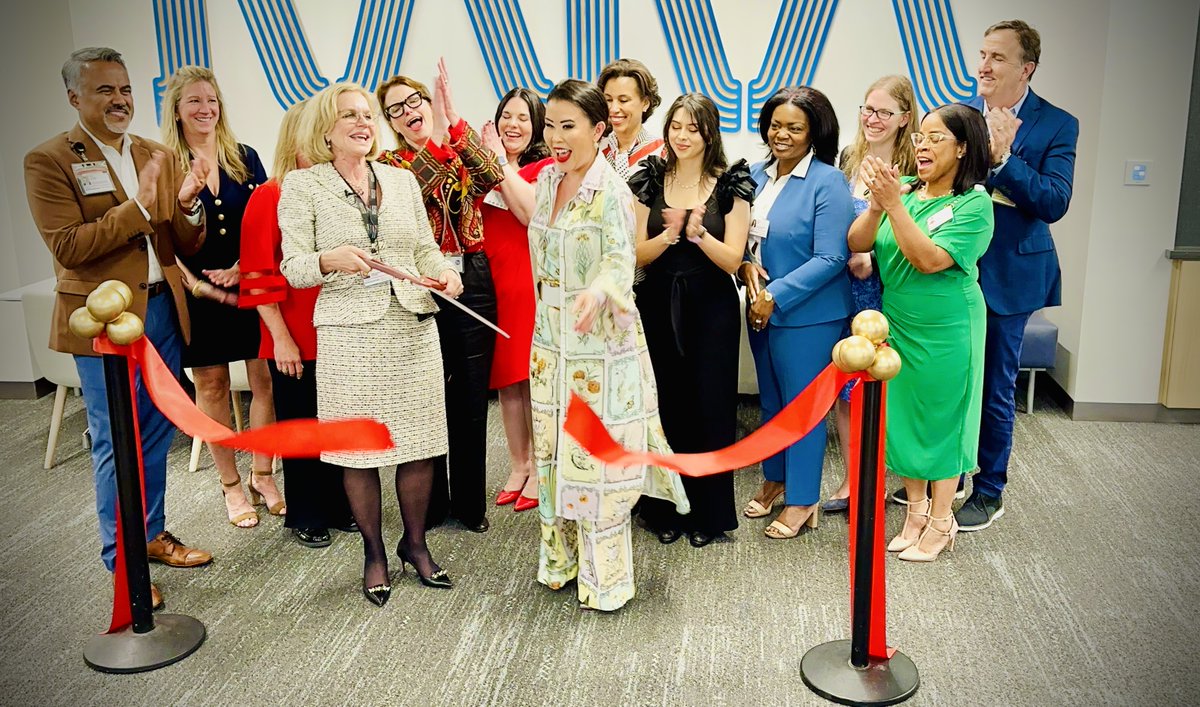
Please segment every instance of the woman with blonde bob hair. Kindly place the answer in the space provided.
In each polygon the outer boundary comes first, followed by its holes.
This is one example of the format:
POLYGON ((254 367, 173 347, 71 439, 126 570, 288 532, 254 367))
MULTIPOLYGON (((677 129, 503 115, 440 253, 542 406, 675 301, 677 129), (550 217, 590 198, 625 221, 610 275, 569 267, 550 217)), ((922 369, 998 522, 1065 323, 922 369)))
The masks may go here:
MULTIPOLYGON (((163 140, 187 171, 194 158, 217 168, 209 170, 206 187, 198 193, 206 214, 207 237, 198 254, 178 257, 185 285, 193 295, 188 301, 188 312, 192 323, 191 338, 183 352, 183 365, 192 369, 198 407, 220 424, 230 425, 230 362, 244 361, 251 390, 250 425, 256 427, 274 422, 270 374, 265 361, 259 358, 260 337, 256 313, 227 306, 236 303, 236 287, 240 278, 239 259, 243 213, 254 188, 268 180, 261 162, 253 148, 238 143, 229 128, 222 97, 214 74, 207 68, 186 65, 175 72, 167 83, 162 102, 163 140)), ((243 492, 233 449, 209 445, 220 479, 229 522, 239 528, 257 527, 259 518, 252 504, 265 503, 272 515, 285 516, 286 505, 274 482, 271 456, 255 453, 247 483, 249 502, 243 492)))
MULTIPOLYGON (((270 180, 255 190, 244 213, 241 245, 239 307, 257 310, 260 318, 259 358, 271 362, 272 393, 277 420, 317 417, 317 392, 315 380, 316 334, 312 321, 319 288, 291 289, 281 272, 282 240, 277 214, 282 179, 291 171, 310 167, 313 163, 298 149, 300 122, 307 100, 289 107, 281 122, 270 180)), ((296 458, 283 460, 289 513, 285 523, 298 543, 312 548, 330 545, 330 527, 350 529, 353 524, 343 485, 341 468, 317 460, 296 458)))
POLYGON ((343 467, 343 484, 364 544, 363 594, 377 607, 386 604, 391 588, 381 523, 380 465, 396 465, 395 484, 405 531, 397 550, 401 563, 413 563, 423 585, 451 588, 450 576, 433 560, 425 539, 425 523, 432 489, 433 459, 448 452, 441 360, 435 314, 438 309, 428 289, 372 271, 373 260, 416 276, 434 278, 450 297, 462 293, 462 280, 435 243, 418 184, 410 172, 373 162, 379 148, 374 97, 356 84, 342 83, 328 87, 312 98, 301 122, 300 149, 315 165, 291 172, 284 178, 278 211, 282 240, 281 273, 294 288, 319 287, 312 318, 316 331, 316 390, 318 418, 325 420, 358 417, 377 418, 388 427, 395 447, 382 452, 324 453, 320 460, 343 467))

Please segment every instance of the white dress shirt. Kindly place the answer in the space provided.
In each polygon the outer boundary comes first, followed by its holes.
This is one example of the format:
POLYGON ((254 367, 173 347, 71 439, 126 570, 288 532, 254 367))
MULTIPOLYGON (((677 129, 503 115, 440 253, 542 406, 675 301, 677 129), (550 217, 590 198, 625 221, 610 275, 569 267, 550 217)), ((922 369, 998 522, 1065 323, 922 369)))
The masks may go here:
MULTIPOLYGON (((114 172, 127 196, 135 202, 146 219, 150 222, 151 216, 145 207, 136 198, 139 184, 136 166, 131 151, 131 140, 127 134, 122 136, 122 144, 120 152, 97 138, 80 121, 80 127, 96 144, 114 172)), ((164 275, 150 236, 145 236, 149 261, 147 283, 154 283, 164 281, 164 275)))

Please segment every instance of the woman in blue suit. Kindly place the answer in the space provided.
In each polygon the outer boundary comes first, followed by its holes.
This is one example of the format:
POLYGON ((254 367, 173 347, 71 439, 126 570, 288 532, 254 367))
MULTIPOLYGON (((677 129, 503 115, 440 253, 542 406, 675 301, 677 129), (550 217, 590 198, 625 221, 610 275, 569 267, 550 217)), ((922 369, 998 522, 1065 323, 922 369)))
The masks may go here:
MULTIPOLYGON (((752 211, 748 260, 738 271, 747 288, 749 339, 757 370, 763 421, 769 420, 799 393, 829 364, 831 349, 842 334, 853 305, 845 270, 848 257, 847 233, 855 213, 842 173, 833 166, 837 155, 838 122, 827 96, 809 87, 783 87, 765 103, 759 118, 759 131, 772 156, 751 168, 758 189, 752 211)), ((783 494, 785 508, 764 532, 770 539, 794 538, 804 524, 817 527, 817 505, 827 432, 823 423, 788 449, 763 461, 764 484, 743 512, 749 518, 769 516, 773 503, 783 494)))

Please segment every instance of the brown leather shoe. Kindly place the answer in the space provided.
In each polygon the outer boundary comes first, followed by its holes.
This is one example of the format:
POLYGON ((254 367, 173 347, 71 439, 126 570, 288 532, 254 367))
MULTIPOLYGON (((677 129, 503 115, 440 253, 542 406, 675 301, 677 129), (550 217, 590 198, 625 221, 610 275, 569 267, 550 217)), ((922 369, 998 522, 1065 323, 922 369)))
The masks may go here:
POLYGON ((163 531, 147 544, 147 550, 148 560, 174 567, 194 567, 204 565, 212 561, 212 556, 209 552, 185 546, 181 541, 168 531, 163 531))

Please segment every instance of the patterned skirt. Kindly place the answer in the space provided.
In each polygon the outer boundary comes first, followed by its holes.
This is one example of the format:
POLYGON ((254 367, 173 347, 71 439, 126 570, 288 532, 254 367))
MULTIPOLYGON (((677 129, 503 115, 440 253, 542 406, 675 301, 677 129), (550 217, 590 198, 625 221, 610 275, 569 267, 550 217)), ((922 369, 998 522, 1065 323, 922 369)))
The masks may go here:
POLYGON ((394 300, 382 320, 365 324, 317 327, 317 352, 316 375, 319 419, 324 420, 364 417, 377 419, 387 426, 395 445, 394 449, 376 452, 322 453, 321 461, 350 468, 369 468, 415 461, 446 454, 448 449, 442 361, 435 317, 420 320, 394 300))

